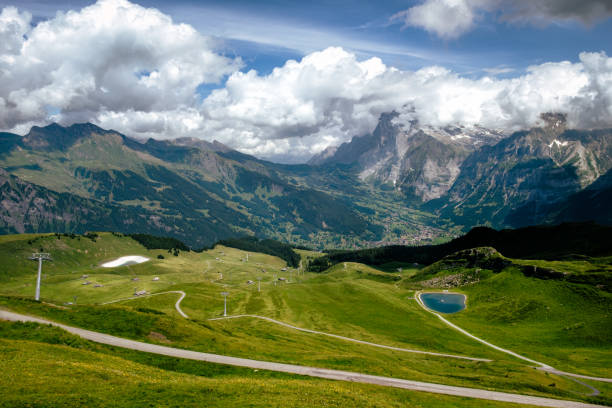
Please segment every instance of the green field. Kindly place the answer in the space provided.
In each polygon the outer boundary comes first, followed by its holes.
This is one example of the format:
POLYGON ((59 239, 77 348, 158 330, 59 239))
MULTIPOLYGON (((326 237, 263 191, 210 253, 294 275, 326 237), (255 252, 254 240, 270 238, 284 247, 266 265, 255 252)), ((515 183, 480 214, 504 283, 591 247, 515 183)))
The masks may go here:
MULTIPOLYGON (((345 370, 424 381, 599 403, 612 406, 611 387, 586 380, 603 392, 595 398, 584 395, 590 390, 571 380, 536 370, 522 361, 489 348, 453 330, 416 304, 412 284, 417 268, 391 273, 355 263, 339 264, 322 275, 289 268, 278 258, 261 254, 247 252, 220 246, 206 252, 180 252, 177 257, 165 250, 147 250, 130 238, 102 232, 97 239, 25 235, 0 237, 0 307, 119 336, 178 347, 233 356, 345 370), (301 327, 387 345, 419 350, 491 359, 488 363, 389 350, 295 330, 252 318, 208 321, 224 312, 221 291, 228 291, 228 314, 258 314, 301 327), (26 258, 34 251, 50 252, 54 260, 43 265, 42 303, 32 302, 37 264, 26 258), (180 307, 191 319, 183 319, 173 307, 179 295, 172 293, 121 301, 107 305, 101 304, 131 297, 136 289, 154 293, 180 289, 187 294, 180 307), (141 264, 108 269, 98 265, 124 255, 145 255, 151 261, 141 264), (261 278, 261 293, 258 289, 257 278, 261 278)), ((527 278, 511 268, 458 290, 468 295, 468 309, 448 318, 463 328, 491 342, 567 371, 612 378, 612 323, 610 294, 595 287, 527 278)), ((165 363, 148 364, 123 352, 89 344, 70 356, 71 364, 86 367, 98 364, 102 372, 115 365, 117 374, 147 378, 140 392, 136 381, 118 387, 127 401, 139 394, 145 399, 160 391, 162 399, 169 401, 180 396, 190 400, 196 388, 214 389, 209 396, 198 396, 197 402, 210 404, 216 397, 228 404, 241 395, 254 405, 309 405, 299 398, 301 386, 316 393, 317 387, 325 388, 310 405, 345 406, 348 401, 359 406, 441 406, 502 406, 459 399, 367 386, 301 378, 267 373, 264 381, 251 371, 225 368, 229 380, 220 388, 218 376, 198 373, 200 363, 180 363, 193 368, 182 370, 169 369, 165 363), (155 392, 162 382, 184 385, 155 392)), ((2 379, 4 385, 11 380, 7 375, 17 366, 26 376, 35 372, 35 366, 24 363, 26 349, 33 346, 48 365, 67 356, 74 346, 32 338, 8 325, 2 332, 2 348, 15 351, 2 379)), ((67 392, 79 387, 67 380, 56 387, 67 392)), ((60 391, 48 389, 48 395, 41 391, 40 398, 56 398, 60 391)), ((118 380, 113 373, 99 391, 118 380)), ((303 258, 320 254, 299 251, 303 258)))

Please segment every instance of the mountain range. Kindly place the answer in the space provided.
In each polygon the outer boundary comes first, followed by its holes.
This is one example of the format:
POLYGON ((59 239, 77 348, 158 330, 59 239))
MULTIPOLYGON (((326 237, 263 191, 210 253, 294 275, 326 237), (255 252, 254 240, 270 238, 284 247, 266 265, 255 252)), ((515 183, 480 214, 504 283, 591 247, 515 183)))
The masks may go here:
POLYGON ((351 248, 390 243, 414 244, 437 242, 475 225, 499 227, 593 219, 601 223, 612 224, 612 130, 567 130, 564 114, 543 114, 541 126, 509 135, 480 127, 435 127, 400 123, 396 113, 382 114, 375 130, 340 146, 328 149, 303 165, 283 165, 260 160, 219 143, 184 137, 172 140, 140 140, 87 123, 64 127, 57 124, 32 128, 26 136, 0 132, 0 232, 83 232, 89 230, 112 230, 129 233, 139 232, 176 237, 195 247, 207 246, 221 239, 251 234, 310 246, 351 248))
POLYGON ((309 241, 317 235, 352 236, 374 240, 379 239, 382 228, 371 222, 363 215, 371 209, 356 210, 357 204, 348 201, 351 196, 360 193, 351 186, 351 175, 340 171, 329 173, 311 169, 305 172, 300 166, 285 166, 261 161, 218 144, 189 139, 140 141, 90 124, 77 124, 67 127, 53 124, 45 127, 33 127, 27 135, 0 134, 1 191, 2 223, 0 227, 4 232, 59 231, 75 232, 92 229, 114 229, 124 232, 144 232, 175 236, 195 246, 207 245, 227 237, 250 234, 274 237, 293 242, 309 241), (310 185, 323 185, 332 192, 335 185, 344 185, 341 198, 310 185))
POLYGON ((314 157, 310 163, 325 166, 341 163, 355 165, 360 178, 372 184, 391 187, 405 196, 406 202, 432 213, 449 223, 467 226, 486 225, 497 227, 534 225, 538 223, 580 220, 592 220, 609 223, 612 207, 605 205, 610 184, 608 173, 612 167, 612 129, 586 130, 567 129, 566 118, 563 114, 546 113, 542 115, 542 126, 505 136, 500 132, 477 127, 449 127, 441 129, 420 126, 415 121, 407 127, 395 122, 395 114, 382 115, 378 125, 372 134, 354 138, 349 142, 314 157), (581 211, 589 206, 597 206, 598 211, 581 211))

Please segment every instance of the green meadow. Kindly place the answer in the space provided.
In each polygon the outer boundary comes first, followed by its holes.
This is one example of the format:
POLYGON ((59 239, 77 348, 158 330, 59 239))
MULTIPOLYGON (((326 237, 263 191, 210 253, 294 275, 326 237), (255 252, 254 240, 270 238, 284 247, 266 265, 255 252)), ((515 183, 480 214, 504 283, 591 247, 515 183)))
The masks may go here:
MULTIPOLYGON (((453 330, 418 305, 414 297, 419 269, 375 268, 356 263, 338 264, 322 274, 306 273, 299 268, 289 268, 277 257, 243 251, 221 246, 202 252, 148 250, 128 237, 102 232, 96 239, 50 235, 17 235, 0 237, 0 308, 36 315, 80 327, 134 339, 200 351, 255 359, 330 368, 409 379, 612 405, 611 386, 585 380, 603 392, 597 397, 587 396, 589 390, 572 380, 537 370, 522 361, 489 348, 453 330), (268 317, 300 327, 396 347, 490 359, 489 363, 390 350, 295 330, 250 317, 210 321, 224 313, 222 291, 228 292, 228 315, 251 314, 268 317), (27 257, 37 251, 50 252, 54 261, 43 264, 42 302, 32 302, 37 265, 27 257), (151 258, 147 263, 104 269, 100 264, 130 254, 151 258), (151 294, 169 291, 183 291, 187 294, 180 306, 190 319, 182 318, 176 310, 177 292, 129 299, 142 289, 151 294)), ((15 357, 3 362, 2 386, 8 386, 15 370, 32 376, 37 366, 27 355, 28 348, 50 367, 49 376, 61 376, 77 365, 85 379, 102 378, 91 398, 99 398, 114 388, 128 407, 135 395, 147 402, 157 392, 166 406, 188 406, 187 401, 212 406, 247 400, 254 406, 345 406, 349 403, 359 406, 501 406, 505 405, 367 386, 312 379, 190 362, 171 363, 160 357, 145 358, 138 353, 104 347, 76 339, 56 341, 52 338, 70 336, 57 329, 37 327, 38 337, 16 323, 2 323, 1 347, 15 357), (198 387, 209 391, 195 397, 198 387), (121 384, 121 375, 132 379, 121 384)), ((525 277, 511 267, 499 273, 486 273, 481 281, 455 290, 468 295, 468 308, 447 318, 477 336, 563 370, 597 376, 612 377, 612 323, 610 294, 597 287, 525 277)), ((65 378, 51 388, 38 390, 39 399, 60 402, 62 393, 87 396, 82 384, 65 378)), ((320 254, 299 250, 303 260, 320 254)))
POLYGON ((363 384, 332 381, 190 361, 113 348, 88 342, 57 329, 42 325, 0 322, 0 351, 3 357, 0 361, 0 393, 3 397, 0 403, 1 407, 114 407, 118 406, 131 407, 153 406, 158 407, 216 407, 239 406, 262 407, 311 407, 315 406, 338 407, 441 407, 470 408, 475 407, 496 408, 513 406, 508 404, 392 389, 363 384))

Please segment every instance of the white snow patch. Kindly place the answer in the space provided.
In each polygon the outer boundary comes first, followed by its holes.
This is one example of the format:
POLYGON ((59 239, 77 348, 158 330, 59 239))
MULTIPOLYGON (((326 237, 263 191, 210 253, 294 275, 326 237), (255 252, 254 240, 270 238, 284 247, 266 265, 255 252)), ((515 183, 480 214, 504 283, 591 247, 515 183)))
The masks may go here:
POLYGON ((466 134, 460 134, 452 136, 451 137, 452 140, 465 139, 471 139, 472 137, 466 134))
POLYGON ((559 147, 564 147, 568 145, 568 142, 566 141, 562 142, 556 139, 555 139, 547 146, 550 148, 552 148, 554 144, 555 145, 559 147))
POLYGON ((110 268, 129 265, 135 264, 139 264, 145 262, 150 259, 142 256, 124 256, 109 262, 102 264, 101 266, 106 268, 110 268))

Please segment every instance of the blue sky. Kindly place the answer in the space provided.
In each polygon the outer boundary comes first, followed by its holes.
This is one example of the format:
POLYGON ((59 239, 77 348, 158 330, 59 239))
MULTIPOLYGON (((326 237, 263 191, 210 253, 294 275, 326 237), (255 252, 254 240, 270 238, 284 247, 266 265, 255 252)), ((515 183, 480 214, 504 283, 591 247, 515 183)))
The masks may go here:
MULTIPOLYGON (((169 1, 155 0, 141 0, 136 3, 146 7, 154 7, 171 16, 175 21, 188 23, 204 34, 218 37, 223 40, 223 53, 240 55, 246 63, 245 69, 253 68, 264 74, 281 65, 288 59, 298 59, 307 54, 331 46, 340 46, 355 53, 362 58, 378 56, 387 64, 402 69, 417 69, 421 67, 436 64, 466 75, 478 76, 486 73, 483 69, 501 68, 514 69, 505 76, 519 75, 526 66, 549 61, 577 61, 579 53, 585 51, 609 51, 612 44, 612 18, 590 26, 574 21, 556 21, 534 24, 524 21, 509 22, 501 20, 497 11, 482 11, 473 30, 457 38, 445 39, 417 27, 404 27, 400 21, 390 22, 390 17, 423 1, 337 1, 323 0, 307 2, 299 1, 242 0, 208 1, 180 0, 169 1)), ((38 0, 1 1, 0 5, 16 5, 21 9, 30 11, 34 16, 34 21, 51 17, 59 10, 80 9, 93 1, 64 0, 50 2, 38 0)))

